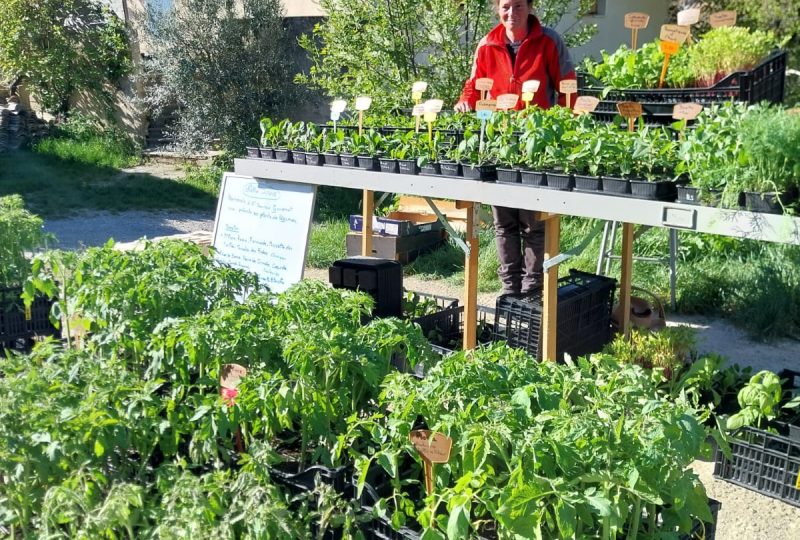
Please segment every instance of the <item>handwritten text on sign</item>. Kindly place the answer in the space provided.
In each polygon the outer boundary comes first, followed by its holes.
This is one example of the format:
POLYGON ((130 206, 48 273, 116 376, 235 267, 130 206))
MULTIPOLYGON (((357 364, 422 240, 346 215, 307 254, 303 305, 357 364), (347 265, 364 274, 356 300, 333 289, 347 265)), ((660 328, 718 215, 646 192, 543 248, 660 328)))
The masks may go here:
POLYGON ((410 438, 411 442, 419 454, 430 463, 448 463, 452 445, 452 439, 441 433, 433 433, 429 430, 414 430, 410 432, 410 438))
POLYGON ((219 262, 250 271, 258 275, 260 283, 269 287, 272 291, 281 292, 302 279, 315 192, 314 186, 270 181, 225 173, 219 199, 214 234, 215 257, 219 262))
POLYGON ((647 27, 649 22, 650 17, 648 14, 639 12, 632 12, 626 14, 624 20, 624 27, 631 29, 642 29, 647 27))

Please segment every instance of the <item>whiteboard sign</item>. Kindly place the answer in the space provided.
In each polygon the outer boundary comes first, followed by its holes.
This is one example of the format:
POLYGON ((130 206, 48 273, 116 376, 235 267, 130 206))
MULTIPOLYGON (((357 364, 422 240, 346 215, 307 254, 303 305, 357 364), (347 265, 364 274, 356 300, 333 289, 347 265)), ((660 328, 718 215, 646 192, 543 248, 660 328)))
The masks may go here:
POLYGON ((302 279, 315 197, 315 185, 279 182, 225 173, 222 183, 217 208, 213 239, 216 261, 253 272, 258 276, 260 284, 267 286, 272 292, 282 292, 302 279))

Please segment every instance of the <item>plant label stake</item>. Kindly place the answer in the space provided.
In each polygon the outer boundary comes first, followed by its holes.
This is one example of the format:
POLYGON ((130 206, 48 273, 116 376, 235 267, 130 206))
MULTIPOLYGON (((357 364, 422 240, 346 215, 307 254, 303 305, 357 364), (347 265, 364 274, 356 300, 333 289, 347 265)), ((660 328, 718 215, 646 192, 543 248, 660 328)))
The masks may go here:
POLYGON ((480 78, 475 81, 475 88, 481 92, 481 100, 486 100, 486 94, 493 86, 493 79, 489 78, 480 78))
POLYGON ((357 98, 356 99, 355 107, 359 114, 359 120, 358 131, 359 135, 362 135, 363 127, 363 112, 369 109, 373 98, 366 96, 362 96, 357 98))
MULTIPOLYGON (((434 487, 433 482, 434 464, 443 464, 449 461, 452 445, 452 439, 444 434, 438 432, 434 433, 429 430, 420 429, 411 431, 409 437, 411 442, 423 460, 424 468, 426 491, 427 495, 432 495, 434 487)), ((435 508, 435 504, 431 511, 431 521, 434 522, 435 508)))
MULTIPOLYGON (((412 86, 412 100, 414 101, 415 107, 420 105, 421 103, 422 94, 426 91, 428 83, 424 81, 415 81, 412 86)), ((420 123, 419 114, 415 115, 416 119, 416 132, 419 132, 420 123)))
POLYGON ((522 99, 525 103, 525 108, 527 109, 534 98, 535 93, 537 92, 540 86, 541 82, 535 79, 523 82, 522 89, 522 99))
POLYGON ((662 26, 660 34, 660 47, 661 51, 665 56, 659 82, 659 88, 662 88, 670 60, 671 55, 676 53, 679 49, 681 44, 685 41, 691 29, 687 26, 667 24, 662 26))
MULTIPOLYGON (((698 22, 700 18, 700 9, 696 8, 690 8, 678 12, 677 17, 677 23, 678 25, 690 27, 698 22)), ((687 36, 688 43, 691 43, 691 30, 687 36)))
POLYGON ((495 100, 480 100, 476 102, 476 116, 481 122, 481 127, 479 145, 479 154, 482 155, 483 151, 486 121, 490 119, 493 113, 498 107, 498 102, 495 100))
MULTIPOLYGON (((238 364, 223 364, 220 376, 220 394, 224 402, 228 407, 232 407, 238 394, 238 387, 242 378, 246 376, 247 370, 245 367, 238 364)), ((235 445, 238 452, 244 452, 244 447, 241 434, 241 429, 237 428, 235 435, 235 445)))
POLYGON ((625 14, 624 23, 625 28, 631 29, 631 50, 637 50, 638 31, 647 27, 649 23, 650 16, 648 14, 640 12, 632 12, 625 14))
POLYGON ((703 105, 692 102, 685 103, 674 104, 672 117, 677 120, 682 120, 681 124, 679 128, 679 140, 683 139, 685 129, 688 121, 693 120, 698 116, 703 109, 703 105))
POLYGON ((635 120, 642 115, 642 107, 641 103, 628 101, 630 102, 621 102, 617 103, 617 107, 619 114, 628 120, 628 131, 633 133, 635 120))
POLYGON ((577 93, 577 80, 573 79, 567 79, 560 82, 559 92, 566 95, 566 107, 569 108, 571 107, 571 94, 577 93))
POLYGON ((573 109, 573 113, 577 115, 581 114, 590 113, 595 110, 599 103, 599 99, 593 96, 581 96, 576 99, 575 104, 573 109))
POLYGON ((347 102, 344 100, 334 100, 331 105, 331 119, 334 123, 334 134, 337 128, 336 124, 342 112, 345 110, 347 102))
POLYGON ((412 109, 412 114, 416 119, 416 125, 415 132, 418 133, 420 126, 420 118, 424 113, 424 104, 416 104, 412 109))
POLYGON ((432 155, 434 150, 433 143, 432 127, 437 117, 438 112, 440 112, 443 105, 443 100, 439 99, 429 99, 423 104, 424 115, 424 119, 428 125, 428 132, 432 155))
POLYGON ((714 13, 709 16, 709 25, 714 28, 725 26, 735 26, 737 19, 737 12, 732 10, 725 10, 723 11, 719 11, 714 13))

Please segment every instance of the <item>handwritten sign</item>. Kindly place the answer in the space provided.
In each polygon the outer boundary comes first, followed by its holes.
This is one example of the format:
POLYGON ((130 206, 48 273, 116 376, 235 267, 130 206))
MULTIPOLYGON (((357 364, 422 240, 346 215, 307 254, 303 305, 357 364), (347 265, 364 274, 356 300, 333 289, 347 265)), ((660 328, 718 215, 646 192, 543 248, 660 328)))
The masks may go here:
POLYGON ((668 41, 681 44, 686 40, 690 32, 690 28, 687 26, 672 24, 666 24, 661 26, 660 37, 661 41, 668 41))
POLYGON ((498 96, 496 102, 496 108, 500 110, 509 110, 515 108, 520 96, 516 94, 503 94, 498 96))
POLYGON ((424 111, 427 112, 437 113, 440 112, 443 106, 443 100, 439 99, 428 99, 424 104, 424 111))
POLYGON ((245 367, 238 364, 226 364, 222 366, 220 381, 220 386, 224 388, 233 389, 238 388, 242 378, 246 377, 247 371, 245 367))
POLYGON ((537 80, 528 80, 523 82, 522 89, 523 92, 527 92, 534 93, 540 89, 541 81, 537 80))
POLYGON ((642 116, 642 107, 641 103, 628 101, 628 102, 617 102, 617 108, 620 115, 626 118, 636 118, 642 116))
POLYGON ((624 24, 625 28, 632 29, 643 29, 647 27, 649 23, 650 17, 648 14, 640 12, 631 12, 626 14, 625 13, 624 24))
POLYGON ((688 103, 684 103, 674 104, 672 117, 677 120, 693 120, 698 116, 703 109, 703 105, 689 101, 688 103))
POLYGON ((563 94, 572 94, 577 92, 577 81, 574 79, 565 79, 560 82, 559 92, 563 94))
POLYGON ((692 8, 688 9, 685 9, 677 13, 677 24, 682 25, 689 26, 695 24, 699 21, 701 12, 699 8, 692 8))
POLYGON ((493 79, 489 78, 478 78, 475 82, 475 88, 482 92, 491 90, 493 86, 493 79))
POLYGON ((497 100, 478 100, 476 103, 476 111, 488 110, 494 112, 497 108, 497 100))
POLYGON ((576 99, 574 107, 573 112, 577 114, 594 112, 599 103, 599 99, 593 96, 581 96, 576 99))
POLYGON ((258 275, 260 283, 269 287, 272 291, 281 292, 302 279, 315 195, 314 185, 278 182, 225 173, 218 201, 212 245, 216 248, 215 258, 218 262, 250 271, 258 275))
POLYGON ((709 17, 709 25, 714 28, 725 26, 734 26, 737 21, 737 12, 732 10, 725 10, 712 13, 709 17))
POLYGON ((441 433, 433 433, 429 430, 412 430, 409 435, 411 442, 417 451, 424 459, 430 463, 448 463, 452 446, 452 439, 441 433))
POLYGON ((425 108, 423 104, 418 104, 420 105, 415 105, 412 109, 412 116, 418 117, 423 115, 425 111, 425 108))

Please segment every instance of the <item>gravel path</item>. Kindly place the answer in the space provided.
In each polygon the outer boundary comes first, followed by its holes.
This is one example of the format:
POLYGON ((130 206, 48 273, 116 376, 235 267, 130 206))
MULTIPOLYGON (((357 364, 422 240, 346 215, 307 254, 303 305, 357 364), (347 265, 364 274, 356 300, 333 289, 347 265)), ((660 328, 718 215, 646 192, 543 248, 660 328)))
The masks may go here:
MULTIPOLYGON (((722 502, 716 537, 721 540, 733 538, 752 540, 800 540, 800 509, 723 481, 715 480, 712 475, 713 463, 698 460, 692 465, 706 487, 710 496, 722 502)), ((86 214, 75 218, 45 221, 45 229, 55 234, 59 240, 59 247, 66 249, 103 245, 110 237, 118 242, 129 242, 145 236, 149 238, 189 232, 213 230, 214 212, 200 213, 151 212, 125 212, 120 214, 101 213, 86 214)), ((771 344, 753 343, 740 331, 726 321, 701 317, 670 317, 670 324, 688 324, 697 329, 699 352, 716 352, 725 356, 731 361, 761 369, 781 370, 784 366, 797 368, 800 357, 800 341, 784 341, 771 344)), ((404 278, 405 289, 443 296, 461 298, 464 290, 441 281, 422 280, 412 276, 404 278)), ((306 269, 305 278, 328 281, 326 269, 306 269)), ((477 303, 494 307, 495 293, 480 293, 477 303)))

